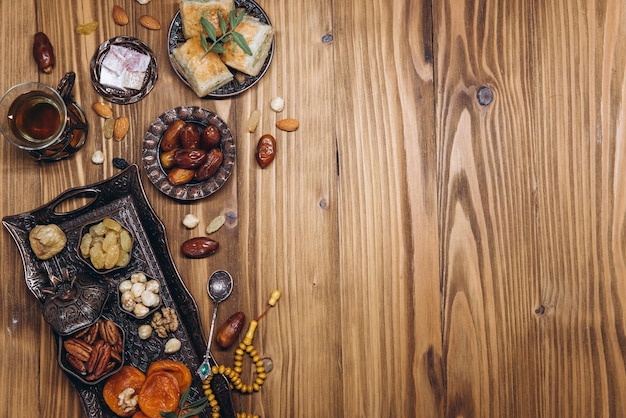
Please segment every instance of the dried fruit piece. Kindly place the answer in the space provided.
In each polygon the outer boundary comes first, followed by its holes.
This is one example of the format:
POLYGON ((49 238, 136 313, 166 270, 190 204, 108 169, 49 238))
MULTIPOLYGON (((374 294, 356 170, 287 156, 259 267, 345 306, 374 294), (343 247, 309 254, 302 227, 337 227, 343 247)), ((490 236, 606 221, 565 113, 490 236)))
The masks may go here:
POLYGON ((136 398, 146 379, 145 374, 133 366, 123 366, 120 370, 108 379, 104 385, 102 394, 106 404, 117 415, 123 417, 130 417, 139 407, 131 407, 130 403, 119 405, 120 394, 123 400, 126 394, 136 398))
POLYGON ((184 242, 181 246, 181 250, 184 255, 189 258, 204 258, 214 253, 218 250, 219 246, 218 242, 207 237, 196 237, 188 240, 184 242))
POLYGON ((208 236, 209 235, 215 232, 221 228, 224 225, 226 217, 222 215, 219 215, 212 220, 206 228, 206 232, 208 236))
POLYGON ((46 225, 37 225, 29 232, 29 239, 30 245, 37 258, 41 260, 46 260, 61 252, 65 246, 67 241, 66 235, 60 227, 54 224, 50 224, 46 225))
POLYGON ((50 73, 56 62, 53 46, 46 34, 42 32, 37 32, 34 37, 33 50, 32 50, 34 59, 37 64, 39 69, 45 73, 50 73))
POLYGON ((188 367, 183 363, 179 361, 168 359, 163 359, 161 360, 157 360, 150 364, 146 372, 147 376, 157 372, 166 372, 174 376, 178 383, 180 392, 182 393, 192 384, 192 375, 188 367))
POLYGON ((196 180, 200 181, 204 181, 212 177, 219 169, 221 165, 223 160, 223 156, 222 152, 218 148, 214 148, 207 153, 206 159, 204 163, 195 171, 194 176, 196 180))
POLYGON ((116 220, 107 217, 101 221, 89 227, 88 232, 83 235, 79 244, 79 249, 82 256, 89 259, 93 267, 98 270, 124 266, 130 261, 130 251, 132 248, 132 239, 129 232, 116 220))
POLYGON ((171 412, 176 410, 180 399, 180 391, 177 379, 170 373, 164 371, 160 371, 148 374, 139 392, 138 399, 139 406, 143 413, 152 418, 159 418, 161 412, 171 412))
POLYGON ((199 149, 178 149, 174 154, 173 161, 175 166, 187 169, 195 169, 202 165, 206 161, 207 157, 206 151, 199 149))
POLYGON ((248 132, 252 133, 256 131, 260 118, 261 114, 260 110, 256 109, 251 114, 247 122, 247 128, 248 132))
POLYGON ((200 135, 194 124, 189 123, 184 126, 180 133, 180 137, 181 147, 184 148, 193 149, 198 148, 199 143, 200 139, 200 135))
POLYGON ((122 158, 116 157, 112 159, 112 162, 113 166, 117 168, 122 170, 128 167, 129 165, 127 161, 122 158))
POLYGON ((291 118, 287 118, 277 121, 276 124, 277 128, 284 131, 291 132, 292 132, 298 129, 299 125, 299 121, 297 119, 291 118))
POLYGON ((178 149, 172 149, 174 150, 164 151, 166 152, 161 152, 160 157, 160 162, 163 169, 168 170, 174 167, 174 156, 178 149))
POLYGON ((92 104, 92 108, 95 112, 97 114, 101 117, 107 119, 112 117, 113 113, 111 106, 106 103, 102 102, 95 102, 92 104))
POLYGON ((193 179, 196 172, 192 169, 188 169, 179 167, 175 167, 167 174, 168 179, 172 184, 176 185, 180 185, 185 184, 189 182, 193 179))
POLYGON ((115 121, 113 133, 113 138, 118 141, 122 140, 126 135, 128 131, 130 126, 129 119, 124 116, 119 116, 115 121))
POLYGON ((140 17, 139 21, 141 25, 150 30, 159 30, 161 29, 161 25, 159 21, 154 17, 149 15, 144 15, 140 17))
POLYGON ((128 16, 126 12, 123 8, 118 5, 114 5, 112 12, 112 15, 114 22, 118 25, 122 26, 127 25, 129 21, 128 16))
POLYGON ((257 162, 261 168, 265 168, 274 160, 276 153, 276 142, 273 136, 269 134, 264 134, 259 140, 256 148, 256 152, 255 157, 257 162))
POLYGON ((82 24, 77 25, 75 29, 76 34, 81 35, 88 35, 92 33, 96 30, 99 25, 100 24, 96 21, 92 21, 94 22, 90 22, 82 24))
POLYGON ((170 124, 163 135, 160 145, 161 150, 167 151, 181 147, 180 139, 180 135, 185 125, 185 122, 181 120, 177 120, 170 124))
POLYGON ((200 141, 200 148, 207 150, 214 148, 219 146, 220 142, 220 133, 217 127, 213 126, 214 125, 210 125, 204 129, 201 136, 200 141))
POLYGON ((115 119, 111 118, 105 120, 103 127, 103 134, 106 139, 110 139, 113 138, 113 134, 115 122, 115 119))
POLYGON ((245 314, 242 312, 237 312, 228 318, 220 328, 218 332, 216 337, 216 341, 220 347, 224 348, 228 348, 236 341, 242 330, 245 320, 245 314))

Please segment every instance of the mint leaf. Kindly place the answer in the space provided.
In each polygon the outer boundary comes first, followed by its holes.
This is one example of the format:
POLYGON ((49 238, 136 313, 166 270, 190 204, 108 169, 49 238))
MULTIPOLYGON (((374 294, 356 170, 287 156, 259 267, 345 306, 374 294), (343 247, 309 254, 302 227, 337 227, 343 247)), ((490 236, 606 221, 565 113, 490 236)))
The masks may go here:
POLYGON ((200 22, 207 35, 211 40, 214 44, 216 41, 217 35, 214 27, 203 15, 200 20, 200 22))
POLYGON ((221 30, 222 34, 228 33, 227 32, 227 28, 225 20, 223 18, 221 13, 218 13, 219 22, 219 26, 221 30))
POLYGON ((232 32, 232 35, 233 39, 238 46, 248 55, 252 56, 252 53, 244 36, 237 32, 232 32))

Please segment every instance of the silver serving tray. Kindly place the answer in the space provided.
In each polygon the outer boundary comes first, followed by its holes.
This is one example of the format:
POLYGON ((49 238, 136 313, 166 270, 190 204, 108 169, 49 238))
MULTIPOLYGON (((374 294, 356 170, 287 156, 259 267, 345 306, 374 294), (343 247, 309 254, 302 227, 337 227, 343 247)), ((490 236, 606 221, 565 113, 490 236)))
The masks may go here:
MULTIPOLYGON (((137 165, 133 164, 110 179, 88 186, 69 189, 50 202, 30 212, 4 217, 1 221, 13 238, 19 250, 23 262, 26 284, 37 300, 43 304, 46 295, 41 290, 51 285, 48 278, 50 274, 59 275, 65 266, 74 274, 83 274, 100 280, 116 292, 117 284, 132 272, 142 271, 161 282, 161 295, 163 305, 177 310, 180 323, 179 329, 173 335, 182 342, 181 351, 167 356, 163 351, 165 341, 154 335, 145 341, 138 338, 137 328, 140 324, 147 323, 149 319, 139 320, 121 311, 114 296, 109 298, 102 313, 122 327, 126 334, 124 349, 124 364, 137 367, 145 372, 149 364, 158 359, 168 358, 185 363, 192 372, 193 378, 189 400, 196 400, 203 396, 202 383, 195 371, 202 362, 206 344, 201 332, 201 326, 195 301, 183 283, 173 261, 167 245, 164 226, 147 201, 140 179, 137 165), (128 266, 105 275, 97 274, 78 258, 77 248, 82 227, 106 216, 112 216, 122 221, 135 239, 131 261, 128 266), (30 247, 28 234, 36 224, 56 224, 65 232, 67 239, 66 247, 58 254, 43 262, 37 258, 30 247), (57 208, 74 199, 84 199, 87 204, 69 212, 59 212, 57 208)), ((77 389, 88 417, 115 417, 104 401, 102 394, 103 381, 95 385, 87 385, 68 374, 77 389)), ((235 417, 228 381, 224 375, 218 375, 211 382, 221 408, 222 417, 235 417)), ((209 406, 200 416, 209 418, 211 411, 209 406)))

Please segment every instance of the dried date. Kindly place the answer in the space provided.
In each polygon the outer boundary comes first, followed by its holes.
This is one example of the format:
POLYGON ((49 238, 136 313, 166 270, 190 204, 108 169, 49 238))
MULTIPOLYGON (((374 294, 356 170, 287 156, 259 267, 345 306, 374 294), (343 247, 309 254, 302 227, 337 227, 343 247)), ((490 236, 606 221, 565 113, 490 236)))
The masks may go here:
POLYGON ((200 135, 198 131, 194 125, 188 122, 182 129, 180 133, 180 140, 182 148, 194 149, 198 147, 200 139, 200 135))
POLYGON ((184 242, 181 246, 181 251, 186 257, 195 259, 200 258, 204 258, 209 256, 216 252, 219 248, 219 243, 211 238, 205 237, 194 237, 184 242))
POLYGON ((255 157, 257 162, 261 168, 266 168, 274 160, 276 153, 276 142, 273 136, 269 134, 264 134, 259 140, 256 149, 256 153, 255 157))
POLYGON ((220 133, 217 127, 210 125, 204 129, 200 139, 200 146, 202 149, 209 150, 218 147, 220 142, 220 133))
POLYGON ((37 64, 39 69, 45 73, 50 73, 56 62, 54 51, 54 49, 47 35, 43 32, 39 32, 34 35, 33 52, 33 56, 37 64))
POLYGON ((227 348, 231 346, 236 340, 242 331, 245 319, 245 314, 240 311, 230 316, 220 328, 218 332, 216 337, 216 341, 220 347, 227 348))
POLYGON ((194 178, 199 181, 203 181, 208 179, 214 175, 219 169, 221 165, 223 160, 223 154, 219 149, 215 148, 207 153, 205 162, 196 170, 194 178))
POLYGON ((173 162, 175 166, 187 169, 194 169, 200 166, 204 163, 207 158, 207 154, 206 151, 198 149, 180 149, 175 152, 173 158, 173 162))
POLYGON ((171 124, 170 124, 163 135, 160 145, 161 150, 166 151, 181 147, 181 133, 186 124, 183 120, 177 120, 171 124))
POLYGON ((187 169, 180 167, 175 167, 167 174, 168 179, 172 184, 176 185, 180 185, 185 184, 189 182, 193 179, 195 174, 195 170, 191 169, 187 169))

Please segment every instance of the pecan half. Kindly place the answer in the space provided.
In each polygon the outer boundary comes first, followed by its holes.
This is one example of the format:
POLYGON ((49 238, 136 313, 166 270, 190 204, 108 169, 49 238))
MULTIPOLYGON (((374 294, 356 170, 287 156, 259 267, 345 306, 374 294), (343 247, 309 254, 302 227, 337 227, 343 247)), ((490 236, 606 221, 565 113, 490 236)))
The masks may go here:
POLYGON ((84 341, 80 339, 75 338, 71 338, 64 341, 63 345, 67 352, 67 353, 71 354, 81 361, 88 361, 91 356, 93 349, 93 347, 84 341))

